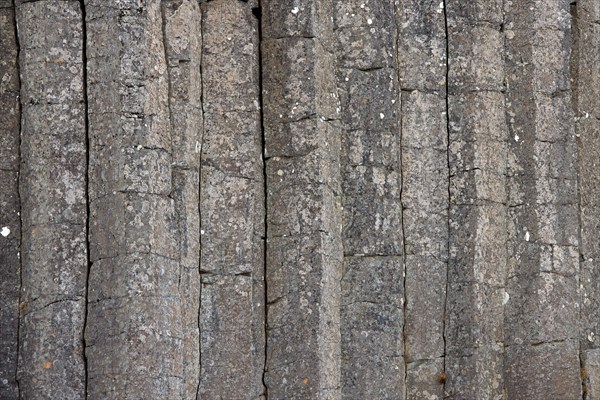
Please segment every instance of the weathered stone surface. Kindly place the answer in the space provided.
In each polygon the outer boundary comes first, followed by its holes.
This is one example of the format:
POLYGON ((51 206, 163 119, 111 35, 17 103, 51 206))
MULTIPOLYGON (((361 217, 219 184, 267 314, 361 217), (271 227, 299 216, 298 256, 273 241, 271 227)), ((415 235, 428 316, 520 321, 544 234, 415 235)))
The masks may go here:
POLYGON ((600 155, 600 6, 597 0, 474 0, 470 1, 260 0, 0 0, 0 398, 115 399, 599 399, 600 213, 598 159, 600 155))
POLYGON ((448 48, 448 147, 450 211, 449 218, 449 261, 445 335, 446 339, 446 394, 452 399, 473 398, 501 399, 503 395, 504 375, 504 307, 508 298, 505 289, 507 269, 507 198, 506 167, 508 156, 507 140, 508 136, 504 108, 504 36, 502 29, 503 16, 500 1, 464 3, 453 1, 447 2, 448 48))
POLYGON ((17 9, 17 18, 19 29, 22 115, 20 192, 22 201, 22 271, 19 376, 22 397, 30 399, 45 398, 79 399, 84 397, 86 373, 84 361, 83 334, 85 316, 87 267, 86 228, 86 140, 83 72, 83 26, 82 11, 79 3, 50 0, 31 3, 19 3, 17 9))
POLYGON ((251 5, 235 0, 221 0, 202 5, 202 65, 204 122, 203 126, 200 195, 201 225, 201 268, 202 278, 200 309, 201 351, 201 374, 198 394, 200 398, 221 399, 246 398, 257 399, 265 396, 262 378, 265 361, 265 321, 264 262, 265 210, 260 103, 259 45, 259 22, 252 12, 251 5))
POLYGON ((0 112, 0 189, 0 361, 0 398, 8 400, 16 400, 19 396, 16 373, 17 369, 19 308, 20 266, 20 243, 21 233, 19 189, 18 182, 19 167, 20 119, 18 53, 14 8, 11 2, 0 2, 0 53, 4 56, 0 58, 0 112))
POLYGON ((404 322, 403 301, 402 257, 364 257, 345 257, 342 284, 341 311, 341 348, 342 394, 344 399, 363 399, 367 398, 390 399, 398 399, 404 397, 404 372, 402 327, 404 322))
POLYGON ((597 234, 600 227, 600 195, 597 168, 600 146, 600 103, 599 99, 600 89, 600 74, 598 73, 600 40, 600 28, 596 22, 600 17, 600 7, 596 2, 585 0, 571 5, 572 20, 573 27, 572 32, 573 44, 570 69, 572 81, 573 106, 575 121, 578 160, 579 220, 579 259, 581 296, 579 300, 581 308, 580 347, 584 398, 591 400, 600 399, 600 370, 598 366, 598 350, 600 343, 599 331, 600 331, 598 306, 600 302, 600 288, 598 284, 600 275, 600 246, 597 239, 597 234))
POLYGON ((409 0, 398 6, 397 23, 399 28, 398 53, 401 102, 402 199, 405 249, 405 325, 404 329, 406 376, 406 399, 439 399, 443 397, 444 384, 438 379, 444 372, 444 324, 448 251, 448 170, 447 151, 448 145, 446 87, 447 59, 444 4, 437 2, 424 2, 409 0))
POLYGON ((196 399, 200 372, 200 338, 199 325, 200 283, 199 265, 200 255, 199 168, 203 120, 201 98, 202 94, 201 67, 201 13, 198 3, 192 0, 168 0, 162 2, 163 34, 169 80, 169 105, 171 128, 172 152, 172 188, 171 195, 175 202, 175 215, 179 237, 177 256, 179 261, 179 282, 178 286, 182 323, 183 346, 181 375, 183 382, 182 399, 196 399))
POLYGON ((181 100, 173 94, 183 84, 174 78, 167 66, 172 64, 178 44, 170 42, 165 50, 164 33, 170 29, 170 3, 161 10, 161 1, 123 2, 115 4, 91 0, 86 3, 89 140, 90 146, 90 262, 88 318, 85 334, 88 375, 88 399, 120 398, 153 398, 176 399, 194 397, 194 389, 188 386, 197 379, 198 365, 190 368, 184 357, 197 357, 198 331, 192 328, 197 316, 182 312, 182 307, 196 307, 199 287, 198 270, 189 264, 198 250, 198 234, 190 233, 189 228, 198 229, 198 217, 189 212, 189 202, 197 202, 197 197, 180 186, 174 191, 173 182, 187 178, 181 168, 189 168, 192 179, 199 160, 188 141, 196 142, 194 136, 182 140, 186 127, 173 124, 172 117, 180 117, 188 105, 193 110, 195 100, 181 100))
POLYGON ((301 399, 305 398, 340 399, 340 285, 342 261, 340 183, 340 130, 336 120, 338 105, 332 49, 333 29, 332 22, 333 10, 331 1, 315 1, 308 0, 291 4, 275 1, 263 1, 263 39, 262 44, 263 72, 264 125, 267 189, 267 354, 265 378, 269 399, 301 399))
POLYGON ((577 157, 572 124, 564 125, 555 122, 573 119, 569 81, 569 3, 564 1, 544 2, 531 2, 525 10, 522 4, 507 5, 504 26, 506 31, 506 58, 507 96, 506 111, 509 130, 508 199, 510 208, 508 230, 508 262, 507 301, 505 313, 505 358, 506 390, 508 398, 550 398, 573 399, 581 398, 581 378, 578 368, 580 363, 577 340, 579 333, 577 317, 579 313, 578 213, 576 175, 577 157))
POLYGON ((342 128, 341 149, 341 178, 343 218, 344 276, 342 283, 341 334, 342 399, 379 398, 404 398, 404 310, 402 209, 401 205, 400 114, 399 90, 397 69, 395 8, 393 2, 370 3, 361 1, 334 1, 335 52, 337 59, 337 78, 340 96, 340 116, 342 128))

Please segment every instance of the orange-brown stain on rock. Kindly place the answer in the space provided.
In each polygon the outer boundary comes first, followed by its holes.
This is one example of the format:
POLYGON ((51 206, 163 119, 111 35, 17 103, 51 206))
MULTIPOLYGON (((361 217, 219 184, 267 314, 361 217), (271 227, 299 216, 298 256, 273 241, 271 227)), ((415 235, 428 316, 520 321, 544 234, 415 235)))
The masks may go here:
POLYGON ((303 384, 306 385, 308 385, 308 378, 304 378, 303 380, 303 384))
POLYGON ((44 364, 43 367, 44 369, 48 369, 53 365, 52 361, 47 360, 44 364))

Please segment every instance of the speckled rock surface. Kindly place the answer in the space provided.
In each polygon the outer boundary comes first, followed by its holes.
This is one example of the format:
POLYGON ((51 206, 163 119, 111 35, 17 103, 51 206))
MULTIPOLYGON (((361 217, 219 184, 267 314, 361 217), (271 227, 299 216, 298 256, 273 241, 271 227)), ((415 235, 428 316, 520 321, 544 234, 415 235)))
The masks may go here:
POLYGON ((86 178, 86 146, 85 111, 82 10, 78 3, 55 0, 17 4, 17 21, 19 28, 21 91, 20 100, 22 107, 20 184, 22 237, 21 289, 18 375, 21 397, 29 399, 55 398, 78 399, 85 395, 85 365, 83 343, 83 334, 86 306, 87 255, 86 224, 87 217, 86 178))
POLYGON ((293 0, 0 0, 0 399, 320 399, 411 399, 600 400, 600 240, 600 185, 597 165, 600 152, 600 6, 597 0, 438 0, 293 0))
POLYGON ((0 141, 0 209, 0 360, 4 360, 0 364, 0 399, 15 400, 19 398, 16 372, 17 368, 18 344, 20 269, 20 241, 21 235, 20 204, 18 180, 20 156, 20 109, 19 94, 20 88, 18 64, 18 47, 14 8, 11 2, 1 1, 0 6, 0 51, 3 55, 0 59, 0 124, 1 128, 0 141))

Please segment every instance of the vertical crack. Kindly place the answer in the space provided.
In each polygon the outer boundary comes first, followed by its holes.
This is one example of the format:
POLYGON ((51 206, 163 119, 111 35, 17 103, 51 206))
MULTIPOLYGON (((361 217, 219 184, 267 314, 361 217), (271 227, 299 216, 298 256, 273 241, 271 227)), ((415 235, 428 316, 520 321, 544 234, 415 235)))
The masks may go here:
POLYGON ((198 5, 199 9, 200 27, 199 48, 200 50, 199 59, 200 91, 200 112, 201 118, 200 135, 201 133, 200 142, 196 144, 196 148, 198 160, 198 216, 199 220, 198 227, 199 246, 198 259, 199 289, 198 308, 198 320, 199 358, 198 381, 195 400, 200 400, 200 395, 202 363, 202 348, 201 343, 202 335, 202 331, 200 315, 200 310, 202 307, 202 265, 201 265, 203 246, 202 225, 202 212, 201 208, 202 190, 202 151, 204 143, 205 131, 204 87, 203 70, 203 64, 204 34, 202 18, 202 10, 200 2, 198 5))
POLYGON ((445 99, 446 121, 447 147, 446 151, 448 174, 448 199, 447 232, 447 251, 445 292, 444 297, 442 329, 442 337, 444 345, 444 350, 443 355, 444 359, 443 364, 443 369, 441 382, 443 386, 443 392, 445 397, 447 380, 446 363, 447 342, 446 333, 446 323, 448 303, 449 276, 450 262, 450 251, 451 241, 450 237, 451 199, 451 176, 450 153, 450 124, 449 101, 449 36, 448 17, 447 4, 448 0, 442 0, 445 36, 445 61, 446 65, 445 76, 445 99))
MULTIPOLYGON (((394 57, 394 61, 397 69, 398 89, 399 129, 399 143, 400 155, 399 159, 400 183, 400 201, 401 211, 400 218, 403 250, 402 255, 403 280, 402 315, 403 320, 402 331, 403 361, 404 365, 403 388, 403 398, 408 399, 408 367, 406 334, 407 316, 406 271, 407 273, 406 260, 407 252, 404 213, 405 208, 403 200, 404 189, 405 189, 403 161, 403 112, 402 89, 401 84, 402 80, 400 64, 398 58, 398 54, 400 46, 400 25, 397 18, 395 19, 396 25, 396 36, 394 57)), ((401 15, 397 2, 394 2, 395 6, 395 13, 397 16, 401 15)))
MULTIPOLYGON (((571 89, 573 115, 578 117, 579 105, 579 60, 580 44, 577 1, 570 2, 571 30, 571 50, 569 64, 569 70, 571 89)), ((577 196, 578 218, 578 245, 579 279, 581 279, 581 272, 586 258, 582 252, 583 234, 581 191, 581 176, 579 169, 579 165, 581 158, 580 151, 582 144, 581 139, 578 134, 578 123, 574 119, 574 124, 577 155, 577 196)), ((581 340, 579 340, 578 353, 581 377, 581 389, 582 399, 586 400, 588 396, 587 380, 587 376, 581 344, 581 340)), ((580 324, 583 319, 583 287, 578 283, 577 287, 580 288, 579 299, 579 318, 580 324)), ((582 332, 579 332, 579 337, 582 338, 582 332)))
POLYGON ((21 81, 20 58, 21 54, 18 25, 16 0, 12 0, 13 15, 13 21, 16 49, 16 64, 18 88, 17 97, 19 126, 18 127, 19 131, 17 149, 17 153, 19 169, 17 173, 17 201, 19 205, 19 226, 18 257, 18 276, 19 274, 18 307, 17 338, 17 360, 15 366, 15 380, 17 387, 17 392, 20 399, 21 391, 19 379, 20 342, 21 338, 20 325, 21 327, 21 297, 23 281, 22 276, 22 260, 21 253, 23 237, 23 224, 21 194, 21 165, 22 159, 21 155, 22 137, 22 124, 21 117, 22 113, 21 92, 21 81))
POLYGON ((84 319, 82 333, 82 338, 84 373, 84 398, 87 398, 88 388, 88 364, 86 348, 85 332, 87 328, 88 308, 89 280, 90 272, 92 264, 90 257, 90 197, 89 193, 90 169, 90 142, 89 138, 88 93, 87 68, 87 37, 86 14, 85 0, 79 0, 81 10, 82 28, 82 80, 84 111, 86 165, 85 178, 86 219, 85 231, 86 239, 86 253, 87 265, 85 287, 85 296, 84 319))
POLYGON ((256 7, 252 8, 252 14, 257 18, 258 40, 259 44, 258 49, 258 78, 259 88, 258 95, 260 118, 261 139, 263 171, 263 185, 264 195, 263 199, 264 205, 264 228, 263 251, 263 284, 264 296, 263 300, 264 304, 264 359, 262 376, 263 394, 265 400, 268 399, 268 387, 266 382, 267 362, 268 351, 267 350, 268 320, 267 287, 268 283, 267 276, 267 262, 268 228, 267 217, 268 213, 267 204, 268 195, 267 184, 266 153, 266 142, 264 128, 263 99, 263 77, 262 44, 262 2, 259 0, 256 7))
MULTIPOLYGON (((503 93, 503 110, 504 122, 508 136, 505 140, 508 141, 513 135, 510 134, 511 129, 509 113, 507 107, 507 98, 509 95, 509 87, 506 74, 507 46, 507 38, 504 34, 502 53, 503 56, 502 61, 505 72, 503 79, 504 92, 503 93)), ((505 220, 504 232, 505 236, 505 249, 506 253, 504 277, 503 277, 505 289, 505 293, 508 294, 508 276, 509 260, 508 255, 511 254, 509 238, 510 232, 510 213, 508 208, 510 207, 510 196, 507 195, 506 199, 505 220)), ((501 376, 503 388, 502 389, 503 396, 506 396, 506 371, 507 367, 506 362, 506 340, 505 325, 507 318, 507 305, 502 306, 502 327, 503 331, 502 342, 502 367, 501 376)), ((508 142, 505 152, 506 174, 504 181, 505 188, 508 186, 508 166, 510 165, 509 148, 508 142)), ((506 26, 506 13, 503 13, 501 32, 503 33, 506 26)), ((502 10, 506 10, 506 0, 502 0, 502 10)))

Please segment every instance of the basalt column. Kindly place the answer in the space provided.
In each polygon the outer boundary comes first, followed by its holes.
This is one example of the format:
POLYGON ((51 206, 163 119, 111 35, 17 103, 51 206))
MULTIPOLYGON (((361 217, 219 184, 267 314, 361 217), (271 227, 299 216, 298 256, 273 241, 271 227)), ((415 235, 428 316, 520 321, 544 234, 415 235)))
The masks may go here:
POLYGON ((264 394, 262 379, 265 353, 264 235, 265 211, 262 147, 259 62, 259 21, 253 13, 250 4, 236 0, 220 0, 202 4, 202 59, 204 130, 202 143, 200 198, 201 226, 201 270, 202 277, 200 315, 201 345, 201 377, 198 395, 204 399, 258 399, 264 394))
POLYGON ((58 0, 17 3, 17 20, 19 28, 22 118, 21 137, 20 194, 22 201, 22 272, 19 366, 20 397, 27 399, 57 398, 64 399, 84 399, 86 377, 83 334, 86 308, 86 286, 88 262, 86 229, 87 215, 86 177, 87 171, 84 66, 84 34, 83 11, 79 2, 58 0))
POLYGON ((404 331, 407 399, 439 399, 443 398, 445 301, 446 296, 448 248, 448 170, 447 149, 448 145, 446 88, 447 66, 445 19, 443 3, 414 0, 404 0, 397 7, 397 23, 399 27, 399 44, 398 53, 401 100, 402 197, 405 249, 405 307, 406 319, 404 331))
POLYGON ((88 399, 142 398, 151 399, 180 399, 184 397, 188 357, 193 357, 194 350, 189 348, 189 317, 181 312, 183 295, 181 289, 190 277, 185 253, 180 245, 182 218, 185 213, 179 186, 174 192, 174 181, 181 178, 182 166, 194 167, 193 155, 183 154, 192 147, 178 140, 184 127, 178 124, 178 134, 172 134, 171 115, 177 115, 180 105, 168 90, 178 86, 169 84, 167 62, 172 65, 173 47, 164 52, 161 1, 117 2, 86 1, 89 132, 90 262, 88 313, 85 333, 88 374, 88 399))
POLYGON ((583 389, 586 400, 600 400, 600 243, 598 239, 600 224, 600 175, 598 171, 600 156, 600 24, 600 2, 587 0, 581 0, 571 5, 573 45, 571 56, 571 73, 577 144, 578 150, 578 175, 579 189, 580 249, 579 256, 581 272, 580 278, 581 298, 581 319, 580 342, 583 389))
POLYGON ((341 238, 340 159, 340 132, 333 49, 332 1, 303 0, 291 3, 277 0, 262 0, 262 69, 267 196, 267 343, 265 381, 270 399, 340 399, 340 287, 343 254, 341 238))
POLYGON ((505 380, 506 396, 511 399, 581 399, 578 316, 580 312, 579 277, 579 240, 577 188, 577 149, 575 141, 569 77, 569 56, 571 48, 571 18, 568 0, 506 2, 504 27, 506 40, 505 68, 507 97, 506 110, 509 133, 509 156, 507 165, 509 218, 508 229, 508 271, 506 287, 505 326, 505 380))
POLYGON ((0 205, 0 361, 0 399, 15 400, 19 397, 16 372, 17 372, 19 300, 20 276, 20 249, 21 229, 19 187, 18 183, 20 156, 20 97, 19 92, 20 88, 18 62, 18 47, 14 6, 11 0, 0 1, 0 69, 0 126, 2 130, 0 137, 0 205))
POLYGON ((341 141, 342 233, 344 256, 341 289, 341 382, 343 399, 385 398, 403 399, 405 373, 403 337, 404 317, 403 245, 400 156, 400 109, 396 44, 397 34, 394 1, 371 2, 334 0, 334 22, 342 133, 341 141))
POLYGON ((453 399, 474 398, 502 399, 503 386, 504 324, 504 306, 511 300, 505 289, 507 265, 507 198, 506 179, 509 135, 505 115, 504 44, 502 1, 483 1, 463 2, 451 0, 446 2, 448 45, 448 93, 449 131, 450 207, 450 250, 445 334, 446 342, 446 395, 453 399))

